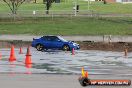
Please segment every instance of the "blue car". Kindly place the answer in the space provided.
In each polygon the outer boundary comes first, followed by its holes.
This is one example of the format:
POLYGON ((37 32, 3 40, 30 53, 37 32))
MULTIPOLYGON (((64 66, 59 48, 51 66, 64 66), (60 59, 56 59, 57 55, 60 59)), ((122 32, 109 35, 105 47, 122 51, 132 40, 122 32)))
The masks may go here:
POLYGON ((34 47, 39 51, 41 51, 49 49, 57 49, 61 50, 68 51, 72 50, 74 48, 75 49, 79 49, 80 48, 79 44, 76 43, 71 41, 68 41, 59 36, 43 36, 43 37, 36 39, 33 38, 32 45, 32 47, 34 47))

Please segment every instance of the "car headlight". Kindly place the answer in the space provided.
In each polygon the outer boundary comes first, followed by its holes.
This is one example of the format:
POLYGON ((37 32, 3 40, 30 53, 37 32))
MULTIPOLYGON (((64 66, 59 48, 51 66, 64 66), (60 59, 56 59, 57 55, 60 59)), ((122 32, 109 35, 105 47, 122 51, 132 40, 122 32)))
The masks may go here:
POLYGON ((76 46, 76 43, 73 43, 73 46, 76 46))

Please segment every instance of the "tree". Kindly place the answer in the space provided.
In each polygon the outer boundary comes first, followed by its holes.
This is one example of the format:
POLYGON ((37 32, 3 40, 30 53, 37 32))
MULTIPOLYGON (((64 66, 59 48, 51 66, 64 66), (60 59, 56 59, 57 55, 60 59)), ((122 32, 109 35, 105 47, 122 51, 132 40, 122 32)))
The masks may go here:
POLYGON ((3 0, 9 7, 13 14, 17 14, 17 11, 21 4, 22 4, 27 0, 3 0))
POLYGON ((37 3, 37 0, 34 0, 34 3, 37 3))
POLYGON ((104 4, 107 4, 106 0, 104 0, 104 4))
POLYGON ((46 14, 49 14, 49 10, 53 2, 55 2, 55 0, 46 0, 46 14))

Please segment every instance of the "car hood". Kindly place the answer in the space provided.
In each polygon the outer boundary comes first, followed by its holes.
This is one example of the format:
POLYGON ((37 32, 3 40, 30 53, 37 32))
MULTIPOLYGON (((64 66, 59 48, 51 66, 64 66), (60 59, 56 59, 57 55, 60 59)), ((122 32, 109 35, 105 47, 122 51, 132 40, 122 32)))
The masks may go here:
POLYGON ((69 41, 67 42, 71 44, 80 45, 78 44, 73 41, 69 41))
POLYGON ((70 41, 67 42, 70 43, 74 43, 76 42, 70 41))

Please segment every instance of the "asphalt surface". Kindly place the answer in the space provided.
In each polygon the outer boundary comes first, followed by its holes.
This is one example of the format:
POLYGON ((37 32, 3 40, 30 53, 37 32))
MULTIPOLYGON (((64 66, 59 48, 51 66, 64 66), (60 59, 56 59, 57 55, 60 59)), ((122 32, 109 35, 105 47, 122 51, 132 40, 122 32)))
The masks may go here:
MULTIPOLYGON (((0 87, 3 88, 85 88, 81 86, 78 81, 79 75, 56 75, 40 74, 41 75, 33 74, 0 74, 0 87)), ((111 76, 99 75, 90 75, 90 78, 93 79, 100 79, 104 78, 115 79, 123 79, 121 78, 127 79, 131 79, 132 81, 132 76, 126 77, 118 77, 118 78, 112 75, 111 76)), ((132 86, 86 86, 88 87, 84 87, 87 88, 131 88, 132 86)))
POLYGON ((31 68, 27 69, 25 64, 26 52, 26 47, 24 47, 22 48, 23 54, 19 54, 19 49, 17 48, 15 48, 15 55, 17 60, 15 62, 11 63, 9 62, 10 50, 11 49, 7 48, 0 49, 0 53, 2 54, 2 57, 0 61, 0 73, 17 73, 24 74, 30 72, 28 73, 37 74, 46 74, 44 73, 51 74, 81 74, 81 68, 84 67, 84 69, 88 71, 90 75, 94 75, 92 74, 99 75, 114 75, 121 76, 132 75, 132 53, 130 52, 129 52, 127 57, 124 56, 124 52, 118 52, 106 51, 88 50, 76 50, 74 55, 69 51, 70 52, 66 52, 59 50, 49 50, 46 52, 42 52, 38 51, 34 48, 30 48, 31 54, 32 63, 33 63, 31 68))
MULTIPOLYGON (((32 68, 26 68, 24 64, 25 57, 26 51, 26 47, 21 50, 23 50, 23 54, 18 54, 20 49, 16 48, 15 49, 15 55, 17 59, 15 62, 11 63, 8 61, 10 53, 10 49, 6 48, 1 49, 2 57, 0 65, 0 86, 3 88, 84 88, 79 84, 78 79, 81 75, 81 67, 84 66, 84 68, 89 74, 89 78, 92 79, 127 79, 132 80, 132 59, 131 61, 132 56, 131 51, 126 58, 123 56, 124 52, 115 52, 93 51, 89 50, 79 51, 75 51, 75 55, 71 55, 71 52, 56 51, 50 50, 47 52, 40 52, 33 48, 31 48, 31 55, 32 61, 33 63, 32 68)), ((132 86, 88 86, 85 88, 131 88, 132 86)))
MULTIPOLYGON (((2 57, 0 65, 0 84, 1 88, 84 88, 79 84, 78 79, 80 77, 81 71, 80 67, 84 66, 85 70, 88 70, 90 79, 128 79, 132 80, 132 59, 131 61, 132 56, 131 51, 128 55, 128 57, 123 57, 124 53, 122 52, 114 52, 94 51, 76 51, 76 52, 75 56, 71 55, 71 52, 63 52, 59 51, 55 52, 54 51, 46 52, 39 52, 37 51, 33 48, 31 48, 32 59, 34 64, 32 68, 26 68, 24 64, 24 61, 26 52, 26 48, 23 49, 24 54, 19 55, 19 49, 17 48, 16 47, 15 52, 17 59, 17 61, 12 64, 9 63, 8 60, 10 53, 10 49, 1 49, 0 52, 2 53, 2 57), (45 68, 45 64, 49 66, 45 68)), ((93 39, 89 36, 62 36, 68 40, 77 41, 92 41, 90 40, 99 41, 108 41, 109 36, 106 36, 106 39, 101 36, 94 36, 93 39)), ((20 35, 0 35, 0 40, 15 40, 32 41, 32 38, 36 38, 41 36, 20 35)), ((88 86, 85 88, 132 88, 132 86, 88 86)), ((117 39, 121 39, 123 42, 126 37, 128 38, 124 41, 128 40, 127 39, 131 41, 131 36, 119 37, 118 35, 117 39)))

